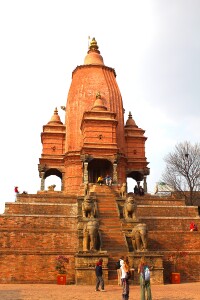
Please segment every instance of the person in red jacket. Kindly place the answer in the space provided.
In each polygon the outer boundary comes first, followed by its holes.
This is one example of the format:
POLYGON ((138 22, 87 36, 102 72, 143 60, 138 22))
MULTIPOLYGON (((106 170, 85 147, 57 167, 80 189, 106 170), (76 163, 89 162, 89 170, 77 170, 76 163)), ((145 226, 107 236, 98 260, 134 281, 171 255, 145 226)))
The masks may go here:
POLYGON ((190 225, 190 231, 198 231, 197 226, 194 222, 191 222, 190 225))
POLYGON ((15 186, 14 190, 16 194, 19 194, 18 188, 19 187, 15 186))
POLYGON ((16 187, 15 185, 14 190, 16 196, 15 201, 17 198, 17 194, 18 196, 19 192, 17 185, 16 187))
POLYGON ((101 257, 98 262, 97 261, 95 269, 96 277, 96 287, 95 291, 100 291, 99 288, 100 284, 101 286, 101 290, 102 292, 106 291, 104 289, 104 284, 103 273, 102 266, 103 260, 101 257))

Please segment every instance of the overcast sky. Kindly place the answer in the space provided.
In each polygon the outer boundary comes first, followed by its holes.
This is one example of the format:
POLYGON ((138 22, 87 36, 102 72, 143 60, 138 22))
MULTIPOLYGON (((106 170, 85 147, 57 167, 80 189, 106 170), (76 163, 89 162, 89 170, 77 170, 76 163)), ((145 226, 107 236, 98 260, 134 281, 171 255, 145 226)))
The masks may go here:
MULTIPOLYGON (((149 162, 150 174, 147 179, 149 193, 154 191, 156 182, 160 181, 164 166, 163 157, 170 152, 178 142, 188 141, 192 143, 199 142, 200 138, 199 128, 200 122, 199 110, 200 109, 200 0, 120 0, 75 0, 71 1, 49 0, 8 0, 0 2, 0 89, 1 113, 0 121, 1 135, 0 161, 1 175, 0 212, 4 212, 4 203, 15 201, 14 186, 18 186, 20 191, 26 190, 30 193, 36 193, 40 188, 38 165, 42 149, 40 134, 43 126, 49 121, 55 108, 65 104, 71 80, 72 71, 79 65, 83 64, 88 48, 88 36, 96 38, 106 66, 114 68, 117 75, 117 82, 121 92, 125 110, 125 122, 131 110, 135 123, 145 131, 145 136, 149 138, 146 143, 146 157, 149 162)), ((59 109, 59 115, 64 123, 64 111, 59 109)))

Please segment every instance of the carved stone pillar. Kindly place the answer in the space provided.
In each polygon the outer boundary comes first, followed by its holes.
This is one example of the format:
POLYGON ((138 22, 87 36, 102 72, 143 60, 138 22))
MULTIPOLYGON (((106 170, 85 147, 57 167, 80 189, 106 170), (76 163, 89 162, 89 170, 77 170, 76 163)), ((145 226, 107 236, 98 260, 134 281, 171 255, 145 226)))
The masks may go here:
POLYGON ((143 184, 144 192, 147 193, 147 180, 145 179, 147 179, 145 175, 144 178, 144 183, 143 184))
POLYGON ((41 172, 41 185, 40 190, 43 191, 45 190, 45 177, 44 179, 45 172, 41 172))
POLYGON ((84 164, 84 168, 83 173, 84 171, 83 177, 84 183, 88 183, 88 162, 85 161, 84 164))
POLYGON ((64 189, 64 174, 62 173, 61 186, 61 191, 65 190, 64 189))
POLYGON ((118 182, 117 171, 117 163, 113 163, 113 182, 116 183, 118 182))

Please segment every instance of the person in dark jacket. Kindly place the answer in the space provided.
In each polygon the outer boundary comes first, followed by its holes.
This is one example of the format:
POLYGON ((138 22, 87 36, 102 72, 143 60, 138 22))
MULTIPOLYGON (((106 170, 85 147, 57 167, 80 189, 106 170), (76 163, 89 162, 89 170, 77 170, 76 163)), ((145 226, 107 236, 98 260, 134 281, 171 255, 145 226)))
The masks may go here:
POLYGON ((95 269, 96 277, 96 290, 94 291, 100 291, 99 288, 99 286, 101 286, 101 290, 102 292, 106 291, 104 289, 104 284, 103 273, 102 266, 103 260, 101 257, 98 262, 97 261, 95 269))

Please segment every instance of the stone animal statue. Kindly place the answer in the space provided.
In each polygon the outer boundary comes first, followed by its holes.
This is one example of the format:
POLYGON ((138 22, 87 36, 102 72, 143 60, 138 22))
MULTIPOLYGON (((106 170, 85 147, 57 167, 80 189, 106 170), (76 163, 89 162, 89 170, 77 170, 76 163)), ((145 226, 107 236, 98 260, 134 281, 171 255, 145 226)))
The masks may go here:
POLYGON ((86 183, 84 185, 84 196, 90 195, 89 194, 89 185, 90 184, 86 183))
POLYGON ((131 238, 133 247, 134 252, 135 251, 146 251, 147 249, 147 236, 148 232, 147 229, 147 225, 144 223, 139 223, 133 228, 131 233, 127 234, 126 235, 126 236, 131 238))
POLYGON ((120 189, 120 194, 122 198, 125 198, 126 196, 126 183, 123 183, 120 189))
POLYGON ((92 199, 88 196, 87 195, 84 199, 84 201, 82 203, 82 214, 83 218, 95 218, 96 216, 97 209, 96 208, 96 204, 93 199, 92 199))
POLYGON ((128 219, 137 220, 137 219, 136 215, 137 205, 133 197, 132 196, 128 196, 130 197, 127 197, 124 205, 123 211, 123 215, 125 219, 128 219))
POLYGON ((97 242, 99 234, 98 228, 99 230, 99 224, 97 220, 90 220, 84 225, 83 230, 83 251, 97 251, 97 242))
POLYGON ((56 186, 55 184, 53 185, 48 186, 48 190, 50 191, 54 191, 54 190, 56 186))

